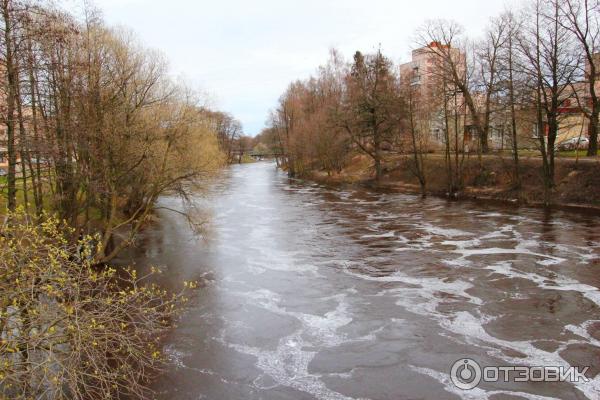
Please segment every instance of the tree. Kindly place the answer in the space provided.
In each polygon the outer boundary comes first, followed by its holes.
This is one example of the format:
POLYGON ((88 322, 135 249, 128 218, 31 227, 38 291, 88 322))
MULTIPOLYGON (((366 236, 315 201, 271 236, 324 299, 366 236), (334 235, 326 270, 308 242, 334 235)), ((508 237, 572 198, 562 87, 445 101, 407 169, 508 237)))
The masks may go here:
POLYGON ((107 27, 94 9, 86 7, 83 20, 79 20, 58 8, 7 0, 0 4, 3 22, 4 85, 7 106, 2 116, 7 128, 9 154, 8 209, 16 207, 17 154, 21 154, 20 169, 24 203, 27 204, 32 193, 37 216, 44 210, 56 213, 79 231, 102 234, 96 261, 106 263, 132 242, 154 208, 157 198, 166 192, 177 193, 185 199, 191 190, 213 173, 223 161, 222 153, 229 155, 230 146, 222 152, 217 144, 225 131, 224 148, 241 129, 232 117, 225 117, 227 127, 219 132, 205 108, 200 107, 198 97, 183 85, 171 81, 163 56, 140 46, 131 34, 107 27), (124 241, 115 244, 114 239, 116 230, 127 233, 124 241))
POLYGON ((271 139, 271 146, 280 157, 278 161, 288 172, 290 176, 300 175, 313 170, 325 171, 329 175, 340 172, 343 167, 350 149, 348 136, 342 122, 342 98, 346 88, 347 65, 334 48, 330 53, 330 58, 326 65, 320 67, 315 75, 304 81, 297 81, 291 84, 280 98, 278 107, 272 111, 269 123, 270 127, 264 131, 271 139))
MULTIPOLYGON (((475 61, 480 62, 478 58, 474 57, 469 66, 467 63, 466 46, 460 42, 463 28, 455 22, 443 20, 435 20, 427 23, 418 31, 418 41, 421 47, 426 48, 437 59, 435 73, 443 84, 443 90, 455 91, 461 95, 468 111, 471 122, 478 138, 480 152, 485 153, 489 151, 488 137, 489 133, 489 120, 484 117, 489 114, 485 108, 483 112, 484 118, 482 119, 476 96, 476 83, 473 78, 477 69, 475 61)), ((490 89, 494 87, 495 70, 490 71, 484 68, 479 70, 482 82, 483 95, 487 98, 491 97, 490 89)), ((496 49, 494 45, 487 48, 487 66, 495 69, 496 55, 496 49)), ((484 106, 489 106, 489 102, 484 102, 484 106)))
POLYGON ((537 125, 537 136, 543 164, 543 177, 547 193, 555 184, 555 147, 562 117, 560 110, 566 102, 570 101, 572 97, 572 85, 576 78, 580 60, 573 35, 559 23, 560 15, 560 0, 536 0, 529 11, 527 30, 520 42, 520 48, 527 62, 524 66, 526 73, 533 84, 530 88, 534 94, 537 125))
POLYGON ((207 117, 211 120, 218 139, 220 149, 225 155, 228 163, 232 163, 236 161, 235 152, 237 151, 236 144, 243 134, 243 129, 241 123, 237 120, 229 113, 217 112, 206 110, 207 117))
POLYGON ((479 66, 477 75, 482 94, 483 100, 482 110, 483 118, 481 122, 482 140, 483 145, 482 148, 483 152, 489 151, 489 139, 491 128, 492 115, 497 111, 498 103, 496 100, 499 90, 501 54, 502 49, 508 39, 508 25, 506 20, 498 17, 486 31, 485 39, 480 44, 476 56, 478 60, 477 65, 479 66))
POLYGON ((297 163, 295 140, 295 130, 298 117, 300 104, 299 93, 302 89, 300 82, 295 82, 290 85, 284 94, 280 97, 278 108, 271 113, 271 124, 276 133, 277 137, 285 156, 283 164, 287 168, 288 176, 292 177, 296 176, 299 166, 297 163))
POLYGON ((242 135, 235 141, 236 145, 237 155, 237 163, 240 164, 243 162, 244 156, 249 154, 252 150, 253 138, 249 136, 242 135))
POLYGON ((375 172, 375 180, 380 182, 383 172, 383 147, 392 143, 399 130, 401 105, 396 76, 392 73, 392 63, 379 50, 374 54, 365 56, 360 52, 356 52, 354 56, 354 62, 346 79, 346 93, 342 103, 341 124, 358 148, 373 160, 375 172))
POLYGON ((280 139, 278 135, 277 129, 273 127, 267 127, 262 130, 255 138, 255 143, 257 143, 257 146, 261 146, 262 151, 263 151, 274 156, 278 167, 282 167, 282 162, 281 158, 283 155, 283 149, 281 145, 280 139))
POLYGON ((588 69, 584 71, 588 94, 583 96, 577 96, 578 102, 588 121, 588 132, 589 142, 587 156, 596 156, 598 152, 598 135, 600 111, 600 99, 597 92, 597 82, 600 75, 598 54, 600 50, 600 25, 598 19, 598 14, 600 10, 600 6, 597 0, 566 0, 559 3, 560 13, 557 19, 561 26, 567 29, 573 34, 581 49, 588 69))
POLYGON ((7 76, 4 80, 4 89, 6 105, 3 115, 3 121, 6 126, 6 130, 8 161, 7 181, 8 199, 8 209, 12 211, 16 208, 16 175, 17 157, 15 115, 15 111, 17 99, 18 69, 16 58, 16 39, 15 27, 18 2, 13 0, 3 0, 0 4, 0 11, 3 25, 2 30, 4 64, 3 67, 7 76))
POLYGON ((518 81, 516 76, 518 73, 517 69, 518 63, 517 44, 521 30, 521 21, 517 19, 513 13, 509 11, 502 15, 498 23, 506 25, 506 39, 501 49, 501 61, 500 70, 501 80, 505 82, 504 88, 507 93, 507 99, 510 117, 511 146, 513 158, 513 188, 520 188, 521 184, 519 161, 519 146, 517 122, 517 85, 518 81))
POLYGON ((413 173, 419 182, 422 196, 426 197, 427 178, 425 172, 425 155, 429 148, 429 143, 428 138, 430 131, 430 122, 434 115, 433 108, 428 105, 428 92, 411 83, 418 78, 413 70, 409 76, 400 76, 401 90, 401 95, 405 99, 406 109, 406 119, 405 124, 410 134, 410 144, 413 161, 410 165, 413 173))

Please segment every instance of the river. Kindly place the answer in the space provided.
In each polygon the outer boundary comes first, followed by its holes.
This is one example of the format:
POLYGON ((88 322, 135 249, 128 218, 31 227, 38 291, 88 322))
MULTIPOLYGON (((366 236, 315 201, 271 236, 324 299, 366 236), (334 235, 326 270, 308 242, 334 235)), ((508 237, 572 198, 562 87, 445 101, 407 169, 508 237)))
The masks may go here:
MULTIPOLYGON (((190 308, 164 345, 172 365, 154 385, 160 399, 278 399, 545 399, 600 399, 600 218, 574 213, 461 202, 352 188, 332 188, 301 181, 291 181, 270 162, 233 166, 200 201, 211 213, 211 223, 202 239, 193 234, 184 217, 165 211, 158 222, 144 233, 140 251, 133 257, 138 264, 166 265, 166 285, 208 276, 209 283, 192 298, 190 308), (484 382, 468 392, 454 386, 448 375, 453 362, 468 357, 482 365, 589 366, 587 383, 510 382, 500 383, 484 382)), ((167 207, 182 207, 176 199, 165 198, 160 201, 167 207)))

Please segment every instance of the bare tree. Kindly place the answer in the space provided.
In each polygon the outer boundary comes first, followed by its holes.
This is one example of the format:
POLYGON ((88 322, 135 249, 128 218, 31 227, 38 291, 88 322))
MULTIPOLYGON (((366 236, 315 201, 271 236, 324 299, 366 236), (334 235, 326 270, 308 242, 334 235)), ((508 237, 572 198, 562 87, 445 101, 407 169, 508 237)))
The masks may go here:
MULTIPOLYGON (((59 215, 81 231, 103 233, 97 261, 108 261, 132 241, 147 219, 158 197, 167 191, 176 192, 185 197, 195 183, 204 179, 220 165, 222 152, 217 148, 217 132, 195 95, 185 88, 170 81, 163 57, 140 46, 130 33, 106 27, 96 11, 86 7, 84 19, 80 21, 58 8, 7 0, 0 4, 3 27, 1 49, 5 56, 3 66, 6 103, 2 117, 7 129, 9 153, 8 205, 12 210, 17 204, 17 159, 19 154, 24 205, 33 197, 37 215, 41 215, 44 208, 59 215), (114 232, 126 230, 128 234, 122 243, 113 243, 114 232)), ((238 135, 238 126, 230 120, 232 129, 226 134, 238 135)))
POLYGON ((536 0, 529 11, 527 30, 520 41, 520 48, 527 62, 524 67, 528 76, 533 84, 531 88, 534 96, 536 106, 537 134, 543 165, 543 174, 546 190, 551 189, 555 184, 555 147, 562 117, 560 110, 572 97, 571 86, 576 78, 580 63, 572 33, 560 25, 560 0, 536 0))
POLYGON ((221 150, 226 156, 228 163, 233 163, 236 159, 234 152, 238 150, 235 145, 243 134, 242 124, 230 114, 222 112, 215 112, 208 110, 205 112, 214 125, 214 130, 216 131, 217 137, 221 150))
POLYGON ((600 59, 597 55, 600 51, 600 25, 598 20, 600 11, 600 3, 596 0, 565 0, 559 3, 560 13, 557 19, 561 26, 569 30, 574 36, 583 52, 587 68, 584 72, 585 79, 588 89, 587 95, 577 97, 580 107, 586 115, 588 122, 588 130, 589 144, 587 152, 587 156, 596 156, 598 152, 598 136, 600 109, 600 100, 598 96, 596 84, 600 75, 600 59))
MULTIPOLYGON (((482 137, 482 143, 487 142, 490 136, 492 116, 497 110, 498 106, 496 99, 499 89, 499 75, 501 51, 508 39, 508 31, 509 29, 507 21, 502 18, 494 19, 486 32, 484 41, 483 39, 476 54, 478 69, 478 83, 481 87, 480 91, 482 98, 481 112, 483 116, 481 123, 482 137)), ((483 145, 481 150, 486 151, 486 145, 483 145)))
POLYGON ((513 187, 518 189, 521 185, 519 158, 519 145, 517 121, 516 71, 517 62, 516 47, 521 29, 521 23, 512 12, 508 11, 501 16, 502 23, 506 25, 506 39, 502 48, 502 58, 501 73, 505 81, 505 88, 507 93, 510 118, 511 144, 513 159, 513 187))
POLYGON ((15 124, 16 118, 15 112, 17 99, 18 71, 16 56, 15 32, 16 12, 16 7, 20 4, 14 0, 3 0, 0 4, 0 11, 2 18, 2 32, 4 64, 3 67, 6 73, 6 78, 4 81, 4 90, 6 98, 5 110, 3 114, 3 121, 6 126, 6 132, 8 160, 7 182, 8 200, 8 209, 13 211, 16 207, 16 175, 17 157, 16 134, 16 128, 15 124))
POLYGON ((413 162, 409 164, 414 175, 418 179, 422 196, 425 197, 427 192, 427 180, 425 172, 425 155, 428 150, 428 136, 430 132, 430 127, 429 120, 433 117, 433 113, 428 112, 427 99, 427 94, 411 83, 418 79, 414 70, 410 75, 400 77, 401 91, 406 107, 406 125, 410 135, 410 143, 413 162))
MULTIPOLYGON (((419 45, 427 50, 438 59, 434 73, 451 89, 460 93, 469 113, 472 125, 477 135, 480 151, 486 154, 489 150, 488 142, 489 126, 483 118, 477 105, 475 84, 473 80, 475 69, 474 62, 469 66, 467 62, 467 52, 465 43, 461 43, 462 27, 455 22, 444 20, 434 20, 426 23, 417 33, 419 45)), ((491 59, 495 64, 495 54, 492 50, 491 59)), ((493 85, 494 81, 490 79, 488 83, 493 85)))
POLYGON ((271 124, 277 133, 277 136, 284 154, 284 164, 287 169, 288 176, 292 177, 296 176, 299 165, 298 164, 294 143, 295 129, 300 111, 299 91, 302 90, 302 85, 299 81, 290 85, 285 93, 279 98, 279 106, 272 114, 271 124))

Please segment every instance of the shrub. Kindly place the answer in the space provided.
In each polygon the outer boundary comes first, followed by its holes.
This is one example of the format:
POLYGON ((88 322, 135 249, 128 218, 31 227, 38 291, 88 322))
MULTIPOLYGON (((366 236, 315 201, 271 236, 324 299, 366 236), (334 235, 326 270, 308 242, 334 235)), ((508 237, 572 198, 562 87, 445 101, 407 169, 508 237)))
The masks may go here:
MULTIPOLYGON (((170 294, 148 281, 151 276, 138 277, 135 270, 94 266, 92 261, 97 241, 92 237, 85 237, 73 243, 74 232, 52 217, 44 217, 41 222, 30 220, 21 211, 9 216, 9 222, 0 231, 0 398, 23 399, 113 399, 126 395, 143 398, 148 395, 147 382, 161 367, 165 361, 159 350, 160 341, 185 300, 182 293, 170 294)), ((152 274, 159 272, 154 268, 152 274)))

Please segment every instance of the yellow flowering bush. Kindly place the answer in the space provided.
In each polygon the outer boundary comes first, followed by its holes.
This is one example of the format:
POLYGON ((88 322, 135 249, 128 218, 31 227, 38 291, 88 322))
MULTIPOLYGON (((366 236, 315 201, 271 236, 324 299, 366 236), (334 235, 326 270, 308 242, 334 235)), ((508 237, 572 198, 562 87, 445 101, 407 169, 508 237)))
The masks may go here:
POLYGON ((125 395, 140 398, 148 397, 147 383, 154 373, 158 372, 165 361, 160 351, 160 341, 184 302, 183 294, 170 294, 149 282, 156 269, 148 276, 138 277, 135 270, 95 266, 93 261, 98 241, 93 237, 85 237, 73 242, 74 232, 54 218, 46 216, 41 222, 32 220, 21 211, 9 216, 10 222, 0 227, 0 399, 27 399, 34 398, 57 399, 114 399, 125 395))

